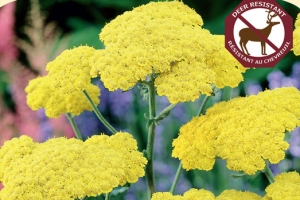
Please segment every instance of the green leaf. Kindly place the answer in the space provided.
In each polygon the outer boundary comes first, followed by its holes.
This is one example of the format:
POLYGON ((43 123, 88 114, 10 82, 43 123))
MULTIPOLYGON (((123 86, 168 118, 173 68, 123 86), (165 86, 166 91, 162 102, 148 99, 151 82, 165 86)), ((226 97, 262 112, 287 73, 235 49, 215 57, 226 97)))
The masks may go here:
POLYGON ((92 3, 94 0, 74 0, 76 1, 80 3, 80 4, 84 4, 88 5, 92 3))
POLYGON ((118 187, 113 190, 110 195, 112 196, 116 196, 120 194, 125 193, 129 188, 130 190, 131 184, 127 183, 126 185, 122 187, 118 187))
POLYGON ((103 43, 99 40, 99 36, 98 36, 101 30, 102 26, 101 27, 91 26, 85 26, 87 27, 74 31, 70 37, 70 42, 69 40, 68 48, 75 47, 73 46, 87 45, 93 47, 97 49, 102 49, 103 47, 103 43))
POLYGON ((127 1, 121 0, 95 0, 94 3, 99 6, 104 7, 108 7, 121 8, 125 8, 127 10, 132 10, 132 8, 137 6, 137 4, 135 0, 125 0, 127 1))
POLYGON ((87 200, 102 200, 106 199, 102 196, 104 195, 100 195, 96 197, 88 197, 87 200))
POLYGON ((248 174, 242 173, 240 174, 231 174, 230 176, 233 178, 240 178, 248 174))
POLYGON ((68 26, 69 26, 74 29, 77 30, 84 29, 88 26, 90 25, 89 22, 86 21, 81 18, 77 17, 72 17, 68 18, 67 22, 68 26))

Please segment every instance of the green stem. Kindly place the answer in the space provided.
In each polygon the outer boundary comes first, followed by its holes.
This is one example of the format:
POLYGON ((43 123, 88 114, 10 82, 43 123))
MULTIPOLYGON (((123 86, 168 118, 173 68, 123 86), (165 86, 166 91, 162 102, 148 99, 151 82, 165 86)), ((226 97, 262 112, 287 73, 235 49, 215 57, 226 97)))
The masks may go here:
POLYGON ((102 115, 98 109, 93 102, 91 98, 85 90, 83 90, 83 92, 85 96, 89 102, 93 109, 93 110, 97 116, 100 121, 114 134, 117 132, 109 123, 102 115))
POLYGON ((148 87, 149 97, 148 101, 149 105, 149 120, 151 120, 151 122, 148 127, 148 138, 147 143, 146 154, 148 161, 146 168, 146 177, 148 189, 148 196, 149 200, 150 200, 152 195, 155 191, 154 178, 153 164, 154 144, 156 125, 154 122, 154 120, 156 116, 155 97, 156 94, 154 84, 154 78, 153 73, 150 77, 149 84, 147 84, 148 87))
MULTIPOLYGON (((177 169, 177 171, 172 184, 170 191, 170 193, 173 193, 175 189, 179 179, 182 169, 182 163, 181 160, 177 169)), ((203 100, 199 110, 197 116, 201 116, 200 115, 202 112, 205 106, 205 105, 210 97, 211 96, 205 96, 205 98, 203 100)))
POLYGON ((110 198, 110 193, 106 193, 105 198, 105 200, 109 200, 110 198))
POLYGON ((266 160, 266 165, 263 171, 262 169, 262 171, 266 176, 268 179, 270 183, 274 183, 275 182, 273 173, 272 172, 269 166, 268 160, 267 162, 266 160))
POLYGON ((177 104, 170 104, 170 105, 162 110, 155 118, 155 119, 159 121, 165 118, 168 114, 177 104))
MULTIPOLYGON (((73 116, 71 115, 73 114, 67 113, 66 114, 66 115, 68 119, 69 120, 72 127, 74 131, 75 135, 77 139, 83 140, 82 136, 81 135, 77 125, 76 124, 73 116)), ((86 200, 87 198, 87 196, 86 196, 82 198, 80 199, 82 200, 86 200)))
POLYGON ((66 113, 66 115, 71 124, 72 127, 76 136, 76 138, 81 139, 79 140, 83 140, 83 139, 78 128, 78 127, 75 122, 74 118, 70 113, 66 113))
POLYGON ((203 110, 205 105, 210 97, 211 96, 205 96, 203 100, 201 105, 197 114, 197 116, 200 116, 203 110))
POLYGON ((174 191, 178 182, 182 169, 182 163, 180 160, 179 166, 178 166, 176 174, 170 190, 171 191, 169 191, 172 195, 174 191))

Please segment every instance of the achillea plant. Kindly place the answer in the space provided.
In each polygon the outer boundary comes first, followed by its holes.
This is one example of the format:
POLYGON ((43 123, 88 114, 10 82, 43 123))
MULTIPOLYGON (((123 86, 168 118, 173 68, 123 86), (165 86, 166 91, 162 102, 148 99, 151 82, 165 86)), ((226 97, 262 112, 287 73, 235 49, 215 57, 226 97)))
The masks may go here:
POLYGON ((49 73, 48 75, 31 80, 29 84, 25 89, 27 93, 27 104, 34 110, 41 108, 45 108, 47 116, 56 118, 65 113, 70 113, 74 115, 78 115, 85 110, 92 110, 92 107, 82 94, 82 90, 86 90, 90 95, 95 105, 99 104, 100 89, 96 86, 90 83, 91 81, 89 74, 91 67, 89 64, 89 59, 94 53, 95 49, 86 46, 82 46, 70 50, 66 50, 53 61, 48 63, 46 69, 49 73))
POLYGON ((170 200, 187 200, 200 199, 198 198, 205 200, 215 200, 215 197, 213 193, 209 191, 202 189, 198 190, 193 188, 186 192, 185 192, 183 196, 179 195, 174 195, 174 196, 169 192, 158 192, 154 194, 153 195, 151 199, 152 200, 163 200, 161 199, 170 200))
POLYGON ((284 172, 280 174, 278 174, 275 178, 275 182, 269 185, 266 189, 266 194, 262 200, 295 200, 300 198, 300 175, 296 172, 284 172))
POLYGON ((239 191, 233 190, 225 190, 225 191, 221 193, 217 198, 216 196, 216 200, 248 200, 261 200, 261 197, 258 195, 254 193, 246 191, 246 192, 239 191))
POLYGON ((190 189, 189 191, 185 192, 183 196, 179 195, 174 195, 174 196, 169 192, 159 192, 155 193, 151 199, 152 200, 163 200, 161 199, 168 200, 195 200, 199 199, 204 200, 255 200, 261 200, 262 198, 258 195, 254 193, 245 191, 247 192, 232 190, 226 190, 219 195, 219 196, 215 197, 213 193, 207 190, 201 189, 200 190, 194 189, 190 189))
POLYGON ((25 136, 6 142, 2 148, 0 154, 1 159, 0 166, 0 179, 5 187, 0 193, 0 198, 9 200, 18 199, 68 199, 81 198, 85 196, 95 196, 99 194, 111 192, 113 188, 126 183, 134 183, 145 173, 143 169, 147 161, 137 149, 137 143, 129 133, 117 133, 111 137, 104 135, 94 136, 88 139, 84 142, 76 139, 58 138, 54 138, 42 143, 34 143, 31 138, 25 136))
POLYGON ((105 43, 105 49, 99 50, 86 46, 77 47, 65 51, 53 61, 48 63, 46 68, 48 75, 31 80, 26 88, 28 105, 34 110, 45 108, 47 116, 56 118, 62 114, 66 114, 78 139, 54 138, 42 143, 36 143, 30 138, 25 136, 7 141, 0 150, 0 181, 6 186, 0 193, 0 199, 10 200, 49 199, 86 199, 104 194, 107 200, 115 188, 136 183, 140 177, 146 176, 148 193, 142 197, 149 200, 188 200, 201 199, 214 200, 243 199, 256 200, 262 199, 269 200, 286 199, 300 196, 298 187, 299 176, 296 172, 279 174, 274 178, 268 162, 275 164, 283 160, 289 145, 284 139, 285 134, 300 125, 300 91, 292 86, 267 90, 256 95, 235 98, 225 102, 221 102, 208 109, 204 116, 199 114, 203 112, 207 100, 225 86, 236 87, 242 81, 245 70, 224 48, 224 35, 217 36, 202 28, 203 20, 195 11, 179 1, 153 2, 136 8, 119 16, 106 25, 100 34, 100 39, 105 43), (149 112, 145 114, 148 135, 146 147, 142 152, 137 151, 137 142, 130 133, 118 131, 104 118, 96 106, 99 102, 100 89, 91 83, 91 78, 99 77, 110 91, 119 89, 126 91, 137 85, 148 102, 149 112), (172 156, 181 160, 170 191, 156 192, 153 166, 154 162, 154 144, 156 128, 160 121, 168 116, 177 103, 197 100, 201 94, 205 94, 197 116, 180 128, 179 135, 173 142, 172 156), (194 169, 211 170, 217 157, 225 159, 229 169, 251 175, 259 171, 265 174, 271 184, 266 189, 266 195, 263 197, 250 191, 225 190, 216 196, 212 191, 201 188, 193 188, 180 195, 173 195, 182 169, 190 170, 194 169), (74 115, 78 115, 85 110, 93 110, 99 119, 110 131, 112 135, 96 135, 84 141, 74 119, 74 115), (156 96, 166 96, 171 104, 156 114, 156 96), (288 183, 288 187, 281 188, 284 183, 288 183))
POLYGON ((236 87, 243 79, 242 74, 245 70, 224 47, 224 40, 223 36, 213 36, 209 31, 202 28, 203 22, 202 17, 182 2, 176 1, 169 2, 153 2, 136 8, 117 17, 105 26, 100 34, 100 40, 104 42, 105 49, 96 51, 92 64, 93 66, 91 72, 92 77, 100 76, 106 88, 112 91, 117 89, 128 90, 139 82, 146 81, 147 75, 154 74, 158 77, 153 81, 159 96, 166 95, 170 102, 174 104, 179 102, 192 101, 198 98, 200 94, 205 94, 209 95, 213 92, 211 84, 215 84, 219 88, 226 86, 236 87))
POLYGON ((221 157, 227 161, 227 167, 232 170, 238 171, 242 171, 248 174, 254 174, 256 171, 265 169, 265 160, 269 160, 272 163, 277 163, 283 159, 285 155, 284 151, 289 147, 288 143, 284 141, 284 135, 285 131, 291 131, 298 126, 300 126, 300 92, 295 88, 280 88, 272 90, 268 90, 260 93, 256 96, 242 97, 233 99, 227 102, 221 102, 208 109, 205 115, 193 118, 190 122, 181 127, 179 137, 173 141, 174 148, 172 156, 182 160, 183 168, 188 170, 198 168, 198 169, 211 170, 215 162, 216 157, 221 157))

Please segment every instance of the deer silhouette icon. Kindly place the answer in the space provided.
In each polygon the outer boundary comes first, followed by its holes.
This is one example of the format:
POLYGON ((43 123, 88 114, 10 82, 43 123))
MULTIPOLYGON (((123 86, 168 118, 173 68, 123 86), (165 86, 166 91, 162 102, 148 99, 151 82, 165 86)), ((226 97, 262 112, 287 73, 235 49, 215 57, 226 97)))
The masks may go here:
MULTIPOLYGON (((252 29, 248 28, 244 28, 239 31, 240 40, 240 46, 244 54, 250 55, 247 49, 246 45, 248 42, 249 41, 257 42, 261 42, 261 51, 262 55, 267 55, 266 52, 266 42, 253 31, 252 29)), ((280 22, 273 22, 270 20, 279 15, 275 14, 271 15, 272 10, 265 11, 268 13, 268 14, 266 23, 269 25, 262 29, 257 29, 259 32, 267 38, 268 38, 272 30, 272 27, 278 24, 280 24, 280 22)))

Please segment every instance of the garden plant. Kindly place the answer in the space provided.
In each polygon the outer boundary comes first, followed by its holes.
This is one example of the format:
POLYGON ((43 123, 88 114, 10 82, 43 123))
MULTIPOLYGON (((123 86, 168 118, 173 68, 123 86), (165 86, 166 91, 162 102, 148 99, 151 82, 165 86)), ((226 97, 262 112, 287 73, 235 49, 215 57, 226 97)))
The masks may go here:
MULTIPOLYGON (((247 70, 224 48, 224 35, 214 35, 202 27, 203 21, 200 15, 181 1, 152 2, 135 8, 120 15, 104 26, 99 35, 106 48, 98 49, 85 45, 65 50, 46 66, 47 74, 31 80, 26 88, 27 103, 31 109, 36 110, 43 108, 48 118, 56 118, 63 114, 69 119, 77 138, 56 137, 39 144, 28 136, 23 136, 6 141, 0 150, 0 180, 4 187, 0 192, 0 200, 47 200, 90 199, 100 197, 114 199, 111 194, 115 191, 125 192, 142 177, 146 176, 147 188, 145 199, 152 200, 226 200, 230 199, 245 200, 292 200, 300 199, 300 175, 296 172, 281 172, 274 177, 269 164, 276 164, 285 158, 285 152, 289 147, 289 143, 285 141, 285 135, 300 125, 300 91, 295 87, 283 87, 263 91, 255 95, 235 98, 217 103, 206 109, 207 102, 225 87, 235 88, 244 80, 243 75, 247 70), (125 92, 138 88, 148 104, 148 108, 145 112, 147 135, 146 149, 139 151, 137 142, 130 132, 114 128, 96 107, 101 103, 101 90, 92 80, 100 79, 109 91, 121 90, 125 92), (154 142, 156 138, 156 130, 177 105, 183 102, 193 102, 201 97, 201 103, 198 107, 198 113, 178 130, 178 136, 172 141, 164 141, 172 144, 172 156, 180 161, 172 185, 168 191, 156 191, 154 163, 154 142), (227 169, 237 172, 234 177, 251 176, 258 172, 264 174, 270 182, 266 188, 261 188, 264 192, 263 196, 252 191, 226 190, 217 196, 210 190, 199 188, 191 188, 181 195, 175 192, 180 175, 183 170, 212 170, 217 159, 225 160, 227 169), (73 117, 92 110, 110 132, 100 133, 84 140, 73 117), (159 111, 156 100, 165 96, 170 104, 159 111)), ((300 14, 295 24, 293 51, 296 57, 300 55, 300 14)))

